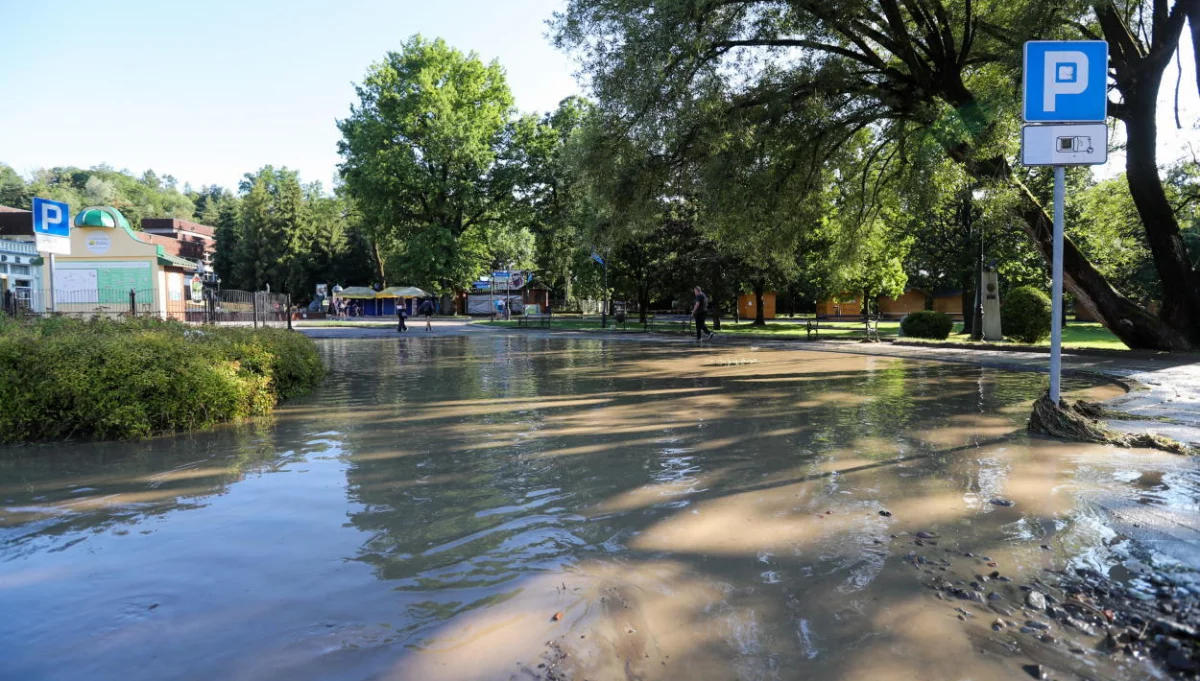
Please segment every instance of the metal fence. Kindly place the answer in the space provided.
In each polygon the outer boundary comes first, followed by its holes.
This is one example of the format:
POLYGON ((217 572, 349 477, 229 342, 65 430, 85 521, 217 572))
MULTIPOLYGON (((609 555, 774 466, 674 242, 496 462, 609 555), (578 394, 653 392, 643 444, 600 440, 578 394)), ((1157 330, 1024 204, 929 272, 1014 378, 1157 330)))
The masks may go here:
POLYGON ((203 289, 195 300, 181 290, 159 291, 144 289, 37 290, 15 287, 4 292, 0 307, 5 314, 12 316, 63 316, 81 318, 106 318, 155 317, 199 324, 206 323, 235 325, 289 327, 290 296, 279 293, 203 289))

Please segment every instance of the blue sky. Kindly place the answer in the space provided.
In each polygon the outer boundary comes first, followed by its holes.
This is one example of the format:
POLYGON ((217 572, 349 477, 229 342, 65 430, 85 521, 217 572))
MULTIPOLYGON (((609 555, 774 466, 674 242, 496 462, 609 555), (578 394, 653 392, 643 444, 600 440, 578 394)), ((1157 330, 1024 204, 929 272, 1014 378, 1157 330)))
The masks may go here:
MULTIPOLYGON (((368 66, 415 33, 443 38, 463 51, 477 51, 485 60, 498 59, 505 68, 518 106, 524 112, 551 110, 562 98, 582 91, 572 76, 575 64, 547 42, 545 21, 565 0, 207 0, 201 3, 169 0, 0 0, 0 159, 24 174, 43 166, 107 164, 139 173, 148 168, 196 186, 215 183, 233 188, 242 175, 267 164, 298 169, 304 181, 320 180, 329 189, 338 162, 335 120, 346 116, 354 96, 352 83, 361 80, 368 66)), ((1175 130, 1172 111, 1175 68, 1169 69, 1162 95, 1160 125, 1160 162, 1190 155, 1193 143, 1200 151, 1196 122, 1200 117, 1189 40, 1184 40, 1182 93, 1184 131, 1175 130)), ((1097 175, 1111 175, 1123 170, 1123 155, 1115 153, 1097 175)))
POLYGON ((354 98, 353 83, 362 80, 367 67, 415 33, 443 38, 459 49, 478 52, 485 60, 498 59, 505 68, 518 106, 523 111, 549 111, 564 97, 581 92, 572 75, 574 63, 548 43, 545 22, 563 3, 559 0, 364 0, 265 2, 261 0, 206 0, 198 3, 173 0, 0 0, 0 161, 25 174, 37 168, 64 165, 86 167, 102 163, 139 172, 149 168, 190 183, 235 186, 241 175, 268 163, 298 169, 304 181, 320 180, 329 188, 338 160, 336 119, 345 117, 354 98))

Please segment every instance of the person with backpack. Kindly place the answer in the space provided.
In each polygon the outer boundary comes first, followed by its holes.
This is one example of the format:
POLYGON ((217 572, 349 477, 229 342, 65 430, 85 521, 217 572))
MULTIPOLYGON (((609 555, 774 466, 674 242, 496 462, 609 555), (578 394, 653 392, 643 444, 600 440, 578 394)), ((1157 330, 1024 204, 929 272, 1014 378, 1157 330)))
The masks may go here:
POLYGON ((418 308, 418 315, 426 317, 426 329, 428 332, 432 332, 431 320, 434 313, 434 307, 432 299, 425 299, 418 308))

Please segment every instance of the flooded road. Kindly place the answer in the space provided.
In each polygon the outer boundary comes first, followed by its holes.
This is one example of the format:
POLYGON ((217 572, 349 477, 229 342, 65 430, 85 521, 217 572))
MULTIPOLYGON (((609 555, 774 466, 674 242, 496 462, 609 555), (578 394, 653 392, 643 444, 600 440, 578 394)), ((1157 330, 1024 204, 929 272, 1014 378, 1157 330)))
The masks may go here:
MULTIPOLYGON (((1044 376, 957 365, 816 352, 714 348, 576 339, 483 335, 433 339, 319 341, 332 373, 321 393, 283 407, 272 421, 135 444, 44 446, 0 454, 0 680, 320 679, 922 679, 1011 679, 1031 660, 1056 668, 1056 678, 1141 679, 1152 673, 1143 663, 1060 659, 1056 646, 988 629, 991 616, 963 617, 926 587, 931 570, 914 560, 914 544, 943 563, 947 576, 997 570, 1015 581, 995 590, 1017 600, 1016 585, 1051 567, 1084 566, 1106 571, 1142 550, 1174 550, 1155 544, 1154 517, 1195 517, 1200 480, 1194 462, 1165 454, 1032 440, 1023 431, 1029 404, 1044 388, 1044 376)), ((1065 387, 1094 399, 1118 394, 1113 386, 1069 378, 1065 387)))

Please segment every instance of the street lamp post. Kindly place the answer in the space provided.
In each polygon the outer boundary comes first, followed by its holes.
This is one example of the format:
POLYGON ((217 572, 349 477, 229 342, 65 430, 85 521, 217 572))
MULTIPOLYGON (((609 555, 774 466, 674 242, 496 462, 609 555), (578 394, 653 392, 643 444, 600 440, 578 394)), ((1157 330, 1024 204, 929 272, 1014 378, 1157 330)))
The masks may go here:
POLYGON ((984 297, 984 265, 985 261, 984 246, 984 239, 981 231, 979 237, 979 244, 980 246, 976 270, 976 284, 975 307, 972 326, 972 340, 977 341, 981 341, 983 337, 984 297))
POLYGON ((597 263, 602 265, 602 294, 601 298, 602 328, 607 328, 607 306, 606 304, 608 295, 607 278, 607 263, 606 259, 599 255, 597 252, 593 251, 592 256, 592 260, 597 263))
MULTIPOLYGON (((971 340, 976 341, 982 341, 984 336, 983 328, 984 308, 984 296, 985 278, 984 274, 985 262, 985 242, 983 229, 981 224, 978 228, 979 251, 976 269, 975 304, 972 325, 971 340)), ((976 189, 971 192, 968 202, 966 218, 973 230, 976 226, 974 211, 975 206, 974 201, 982 198, 986 193, 982 190, 976 189)))
POLYGON ((601 302, 602 310, 602 329, 607 329, 607 308, 609 293, 607 283, 607 261, 605 260, 602 266, 602 298, 601 302))

